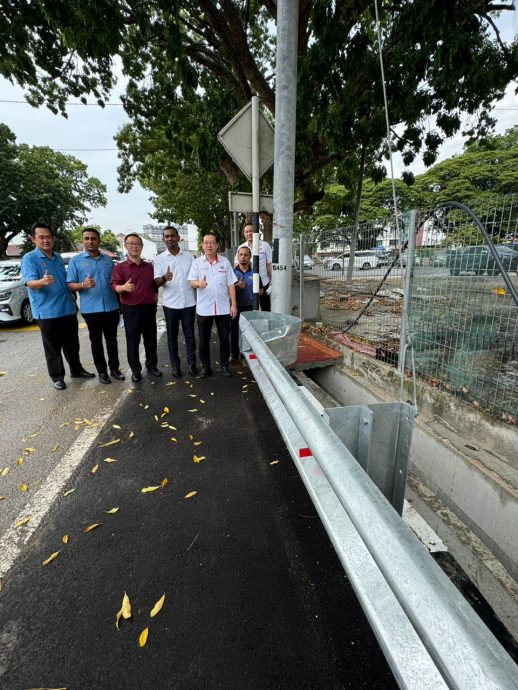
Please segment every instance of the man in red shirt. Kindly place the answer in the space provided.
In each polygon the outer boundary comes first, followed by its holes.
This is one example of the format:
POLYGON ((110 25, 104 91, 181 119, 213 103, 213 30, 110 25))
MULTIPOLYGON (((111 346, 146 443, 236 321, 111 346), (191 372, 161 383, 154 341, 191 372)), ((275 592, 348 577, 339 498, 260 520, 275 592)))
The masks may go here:
POLYGON ((111 278, 111 286, 120 297, 124 319, 127 348, 127 357, 132 373, 132 381, 137 382, 141 380, 142 367, 139 356, 139 348, 141 337, 143 337, 146 358, 145 364, 149 374, 158 377, 162 376, 162 372, 157 368, 157 328, 156 324, 157 296, 158 289, 155 284, 153 265, 141 258, 143 242, 140 236, 135 233, 130 233, 125 237, 124 244, 127 254, 127 259, 114 267, 111 278))

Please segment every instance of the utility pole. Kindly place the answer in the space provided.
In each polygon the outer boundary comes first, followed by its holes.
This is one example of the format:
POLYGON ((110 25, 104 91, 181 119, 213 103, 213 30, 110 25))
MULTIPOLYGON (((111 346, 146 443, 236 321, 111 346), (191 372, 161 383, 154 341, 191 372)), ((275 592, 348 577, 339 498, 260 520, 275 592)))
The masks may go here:
POLYGON ((297 0, 279 0, 277 7, 276 83, 275 94, 275 132, 273 201, 274 205, 273 226, 274 246, 272 292, 272 310, 280 313, 291 314, 292 251, 294 184, 296 115, 297 51, 298 19, 299 5, 297 0))

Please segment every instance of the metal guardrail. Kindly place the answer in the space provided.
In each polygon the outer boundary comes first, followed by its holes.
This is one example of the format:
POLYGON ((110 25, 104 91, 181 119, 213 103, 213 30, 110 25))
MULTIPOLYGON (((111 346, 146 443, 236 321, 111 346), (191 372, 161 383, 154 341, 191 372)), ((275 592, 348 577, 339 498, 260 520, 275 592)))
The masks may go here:
POLYGON ((382 494, 341 440, 325 422, 260 337, 244 313, 240 319, 242 349, 254 376, 350 580, 400 688, 416 690, 451 688, 462 690, 503 690, 518 689, 518 668, 509 656, 382 494))

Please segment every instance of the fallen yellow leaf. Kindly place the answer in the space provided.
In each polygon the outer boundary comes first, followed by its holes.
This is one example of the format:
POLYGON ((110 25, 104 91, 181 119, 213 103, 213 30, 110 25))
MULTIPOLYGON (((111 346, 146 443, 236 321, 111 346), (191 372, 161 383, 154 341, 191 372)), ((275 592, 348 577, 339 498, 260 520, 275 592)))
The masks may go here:
POLYGON ((154 417, 155 421, 158 421, 158 417, 155 413, 154 417))
POLYGON ((163 422, 159 425, 163 428, 168 428, 169 426, 168 422, 163 422))
POLYGON ((0 496, 0 500, 5 500, 6 497, 4 496, 0 496))
POLYGON ((188 394, 188 397, 196 398, 197 396, 198 395, 192 394, 188 394))
POLYGON ((9 473, 10 469, 9 467, 4 467, 0 473, 0 476, 4 477, 9 473))
POLYGON ((148 404, 144 406, 144 410, 147 410, 149 408, 149 404, 148 404))
POLYGON ((193 413, 198 411, 197 408, 193 408, 195 409, 191 409, 187 410, 188 412, 193 413))
POLYGON ((144 493, 152 492, 157 490, 162 487, 160 486, 151 486, 140 489, 143 494, 144 493))
POLYGON ((163 409, 163 414, 168 414, 170 411, 168 407, 166 405, 163 409))
POLYGON ((119 511, 119 507, 115 507, 113 508, 104 512, 108 513, 106 514, 114 514, 118 512, 119 511))
POLYGON ((65 422, 60 425, 62 427, 68 426, 71 423, 69 422, 65 422))
POLYGON ((203 399, 199 399, 199 402, 203 404, 205 404, 205 401, 203 399))
POLYGON ((112 463, 117 462, 117 460, 112 458, 105 458, 103 461, 107 463, 112 463))
POLYGON ((271 461, 270 464, 270 465, 274 465, 278 464, 279 461, 277 460, 273 460, 275 461, 271 461))
POLYGON ((150 617, 154 617, 159 613, 163 606, 165 599, 165 592, 156 603, 152 609, 150 613, 150 617))
POLYGON ((188 436, 189 440, 193 440, 193 438, 194 438, 192 434, 189 434, 188 436))
POLYGON ((24 484, 22 484, 19 486, 19 490, 23 492, 25 492, 29 490, 29 489, 28 485, 24 484))
POLYGON ((197 441, 193 442, 194 447, 195 446, 197 446, 201 445, 202 442, 200 441, 197 441))
POLYGON ((172 425, 168 425, 168 428, 171 430, 175 430, 176 432, 177 428, 176 427, 172 425))
POLYGON ((166 478, 164 478, 161 483, 161 486, 164 487, 168 484, 168 479, 166 478))
POLYGON ((187 493, 184 498, 190 498, 195 496, 196 494, 197 496, 197 491, 192 491, 188 493, 187 493))
POLYGON ((171 437, 170 439, 171 441, 176 443, 177 441, 178 440, 174 437, 171 437))
POLYGON ((148 637, 149 628, 148 630, 147 626, 141 633, 139 637, 138 643, 140 647, 144 647, 146 644, 148 637))
POLYGON ((116 617, 116 628, 119 629, 119 621, 122 616, 125 620, 131 618, 131 604, 128 596, 126 592, 125 592, 123 597, 121 609, 117 612, 116 617))
POLYGON ((99 465, 97 464, 91 469, 91 473, 95 474, 97 472, 99 465))
POLYGON ((62 495, 65 497, 69 495, 75 491, 77 489, 73 488, 68 490, 62 495))
POLYGON ((121 426, 117 424, 113 424, 112 427, 113 428, 119 430, 121 429, 121 426))
POLYGON ((21 456, 16 460, 16 464, 19 465, 21 465, 23 462, 23 457, 21 456))
POLYGON ((207 458, 205 456, 201 456, 199 457, 195 455, 193 455, 193 462, 198 463, 199 463, 207 458))
POLYGON ((53 447, 50 452, 53 453, 57 451, 59 447, 59 445, 57 445, 53 447))
POLYGON ((87 533, 93 530, 102 524, 103 523, 94 523, 89 525, 83 530, 86 534, 87 533))
POLYGON ((129 435, 129 439, 133 438, 135 434, 134 433, 132 430, 129 435))
POLYGON ((27 455, 31 453, 36 451, 36 449, 31 447, 24 449, 24 453, 27 455))
POLYGON ((62 541, 64 544, 68 544, 69 538, 67 534, 65 534, 64 536, 63 534, 62 541))
POLYGON ((122 439, 114 439, 110 441, 103 444, 100 444, 99 447, 106 447, 120 443, 120 440, 122 439))
POLYGON ((60 552, 59 550, 50 555, 47 559, 42 562, 42 565, 45 566, 52 562, 59 554, 60 552))
POLYGON ((29 522, 32 518, 29 516, 30 517, 25 517, 21 519, 15 523, 15 527, 19 527, 29 522))

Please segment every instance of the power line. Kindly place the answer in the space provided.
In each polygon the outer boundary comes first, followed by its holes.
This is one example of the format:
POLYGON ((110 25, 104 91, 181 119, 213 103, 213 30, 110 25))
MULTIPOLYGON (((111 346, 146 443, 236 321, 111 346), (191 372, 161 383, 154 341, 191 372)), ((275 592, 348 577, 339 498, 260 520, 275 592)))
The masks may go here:
MULTIPOLYGON (((91 106, 104 107, 99 105, 99 103, 94 103, 86 102, 88 103, 76 102, 66 102, 66 105, 75 106, 91 106)), ((16 100, 0 99, 0 103, 22 104, 34 106, 25 100, 16 100)), ((104 106, 123 106, 122 102, 109 102, 104 104, 104 106)))

